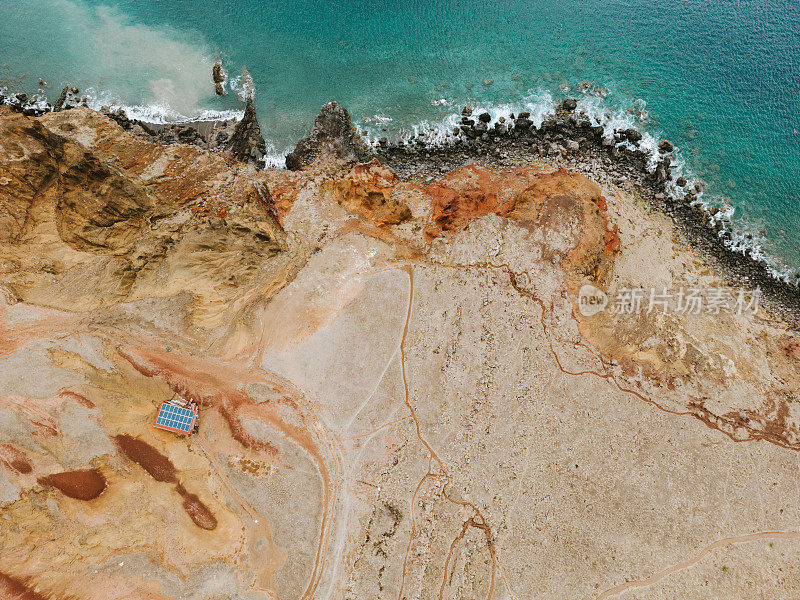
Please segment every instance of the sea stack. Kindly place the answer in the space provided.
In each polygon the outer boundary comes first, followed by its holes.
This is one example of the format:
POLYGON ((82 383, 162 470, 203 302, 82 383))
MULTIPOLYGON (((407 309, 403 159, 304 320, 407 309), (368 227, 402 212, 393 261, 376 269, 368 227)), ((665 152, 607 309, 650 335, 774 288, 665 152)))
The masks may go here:
POLYGON ((72 86, 67 83, 63 89, 59 97, 53 107, 54 113, 63 110, 75 107, 79 104, 79 100, 78 96, 79 92, 78 88, 72 86))
POLYGON ((215 85, 215 93, 221 96, 226 94, 225 90, 223 86, 226 76, 225 70, 223 68, 219 57, 217 57, 214 65, 212 71, 212 78, 215 85))
POLYGON ((367 160, 369 156, 368 149, 360 137, 347 110, 335 102, 330 102, 322 107, 309 134, 298 143, 293 152, 286 156, 286 167, 291 170, 300 170, 319 160, 341 163, 349 163, 367 160))
POLYGON ((260 132, 260 128, 256 116, 252 96, 248 96, 243 117, 237 124, 231 137, 226 146, 226 151, 235 158, 243 162, 259 163, 266 153, 266 145, 260 132))

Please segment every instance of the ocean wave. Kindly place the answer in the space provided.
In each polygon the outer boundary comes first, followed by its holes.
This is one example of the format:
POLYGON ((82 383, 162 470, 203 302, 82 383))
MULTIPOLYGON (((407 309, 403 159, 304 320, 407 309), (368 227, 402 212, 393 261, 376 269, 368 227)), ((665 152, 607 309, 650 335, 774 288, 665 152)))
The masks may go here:
POLYGON ((99 91, 94 88, 87 88, 82 94, 87 100, 87 105, 94 110, 124 111, 128 118, 156 124, 176 124, 194 121, 214 121, 237 120, 241 119, 244 113, 243 109, 231 109, 219 110, 198 108, 185 112, 180 112, 167 103, 135 104, 126 104, 114 93, 106 91, 99 91))

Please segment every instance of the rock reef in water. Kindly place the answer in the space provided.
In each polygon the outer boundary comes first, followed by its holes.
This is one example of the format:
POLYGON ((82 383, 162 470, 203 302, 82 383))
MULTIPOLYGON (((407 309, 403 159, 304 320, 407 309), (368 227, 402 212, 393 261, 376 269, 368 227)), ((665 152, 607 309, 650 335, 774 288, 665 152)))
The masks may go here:
POLYGON ((212 80, 215 85, 215 93, 220 96, 225 95, 225 90, 223 86, 226 76, 226 74, 222 66, 221 62, 219 58, 217 58, 213 66, 212 71, 212 80))
POLYGON ((369 152, 357 131, 347 110, 335 102, 331 102, 322 107, 309 134, 298 143, 295 148, 286 158, 286 167, 290 170, 300 170, 318 161, 323 162, 342 163, 346 164, 369 159, 369 152))
POLYGON ((375 598, 520 598, 531 588, 546 598, 611 598, 631 588, 643 599, 777 597, 800 587, 796 481, 800 434, 800 336, 771 311, 684 314, 641 306, 639 312, 582 312, 581 292, 587 285, 614 300, 625 289, 701 288, 740 292, 684 241, 673 221, 644 203, 661 184, 647 172, 636 178, 637 150, 616 162, 593 130, 565 119, 497 137, 505 142, 470 140, 440 154, 388 147, 366 156, 344 108, 329 105, 295 155, 300 171, 260 168, 195 144, 171 143, 83 107, 36 116, 0 106, 0 491, 0 597, 94 600, 162 597, 375 598), (179 393, 200 406, 200 433, 188 440, 151 427, 159 404, 179 393), (498 167, 492 150, 500 147, 519 162, 498 167), (637 196, 604 178, 607 171, 633 188, 637 196))

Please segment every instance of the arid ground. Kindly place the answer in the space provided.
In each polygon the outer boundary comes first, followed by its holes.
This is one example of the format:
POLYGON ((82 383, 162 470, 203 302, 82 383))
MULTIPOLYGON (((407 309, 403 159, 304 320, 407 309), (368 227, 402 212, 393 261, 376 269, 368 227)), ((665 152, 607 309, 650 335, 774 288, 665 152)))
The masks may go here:
POLYGON ((678 313, 661 310, 583 315, 577 304, 579 289, 717 287, 738 295, 685 241, 670 220, 630 194, 538 161, 500 169, 468 165, 432 181, 403 180, 379 162, 348 164, 320 161, 302 171, 260 170, 224 155, 181 144, 163 145, 132 135, 101 114, 82 108, 30 118, 0 107, 0 598, 57 599, 514 599, 661 600, 686 599, 787 600, 800 598, 800 336, 768 311, 678 313), (200 431, 187 439, 152 427, 159 403, 177 394, 200 404, 200 431))

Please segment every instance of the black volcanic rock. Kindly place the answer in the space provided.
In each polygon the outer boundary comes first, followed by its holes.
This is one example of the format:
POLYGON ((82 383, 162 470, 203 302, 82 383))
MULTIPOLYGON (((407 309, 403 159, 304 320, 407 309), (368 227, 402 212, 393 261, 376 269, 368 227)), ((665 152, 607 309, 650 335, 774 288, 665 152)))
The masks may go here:
POLYGON ((568 111, 574 111, 577 107, 577 103, 576 99, 568 98, 563 101, 563 108, 568 111))
POLYGON ((532 123, 528 118, 520 116, 519 118, 515 120, 515 127, 520 130, 524 131, 529 129, 531 127, 532 123))
POLYGON ((629 128, 624 131, 624 133, 628 140, 634 143, 636 143, 642 139, 642 134, 637 130, 633 128, 629 128))
POLYGON ((674 145, 670 142, 667 140, 662 140, 659 144, 659 150, 663 153, 669 153, 673 151, 674 149, 674 145))
POLYGON ((225 149, 233 157, 243 162, 259 163, 266 153, 266 146, 260 131, 251 97, 248 98, 243 118, 237 123, 233 133, 227 143, 225 149))
POLYGON ((309 134, 299 142, 293 152, 286 156, 286 167, 290 170, 301 170, 319 159, 342 163, 356 162, 366 160, 369 156, 368 149, 360 137, 352 122, 349 112, 336 102, 331 102, 322 107, 309 134))

